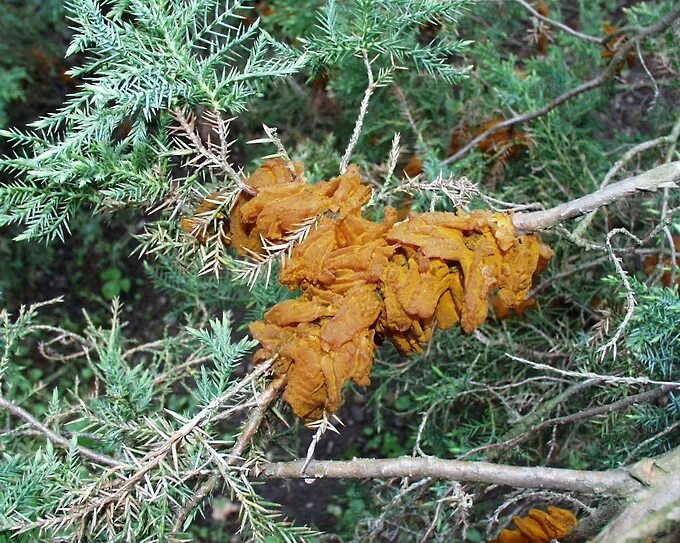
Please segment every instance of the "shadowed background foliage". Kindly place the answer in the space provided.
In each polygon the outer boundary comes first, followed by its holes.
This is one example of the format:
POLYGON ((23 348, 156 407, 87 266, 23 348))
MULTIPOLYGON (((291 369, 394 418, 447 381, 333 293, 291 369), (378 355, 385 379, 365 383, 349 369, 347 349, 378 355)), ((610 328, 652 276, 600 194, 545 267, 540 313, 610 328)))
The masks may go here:
MULTIPOLYGON (((310 183, 336 176, 369 83, 366 64, 369 60, 376 84, 351 161, 381 196, 363 210, 368 218, 380 220, 387 204, 409 211, 553 206, 680 157, 680 32, 677 22, 635 45, 609 80, 530 121, 495 131, 455 161, 447 161, 473 139, 506 119, 532 112, 604 71, 620 46, 676 8, 673 1, 486 2, 273 0, 254 2, 96 0, 3 1, 0 23, 0 123, 4 131, 0 183, 0 397, 12 402, 73 443, 69 451, 51 444, 25 420, 0 410, 0 541, 36 541, 38 530, 11 535, 19 524, 52 519, 83 506, 87 491, 106 480, 79 457, 76 443, 120 460, 138 459, 239 383, 250 368, 247 326, 275 304, 293 295, 275 281, 258 281, 251 290, 227 271, 198 275, 202 268, 232 263, 233 255, 198 247, 178 224, 210 190, 234 187, 229 173, 185 163, 196 149, 173 139, 171 108, 184 105, 198 115, 197 133, 206 141, 212 132, 202 113, 217 108, 230 118, 230 164, 251 173, 281 143, 293 160, 304 162, 310 183), (454 203, 439 189, 400 190, 417 174, 422 181, 466 179, 477 187, 473 197, 454 203), (61 302, 21 313, 21 306, 58 297, 61 302), (617 29, 629 29, 623 40, 597 43, 617 29), (573 34, 536 18, 536 13, 576 30, 573 34), (277 129, 275 137, 265 134, 262 124, 277 129)), ((556 255, 533 287, 531 308, 503 319, 492 317, 473 334, 438 330, 423 353, 406 359, 387 343, 379 348, 369 388, 345 387, 338 434, 326 433, 315 447, 316 460, 411 455, 593 470, 609 469, 673 449, 680 437, 680 396, 669 390, 649 401, 588 413, 656 386, 574 376, 573 372, 677 382, 680 351, 680 272, 672 266, 680 247, 677 189, 637 195, 542 234, 556 255), (521 360, 540 362, 571 374, 537 369, 521 360), (600 349, 620 331, 615 348, 600 349)), ((607 502, 606 498, 436 480, 250 482, 230 461, 223 446, 237 441, 249 394, 234 394, 231 420, 205 420, 205 433, 186 442, 174 475, 171 459, 133 499, 135 514, 104 536, 104 520, 87 517, 93 540, 123 541, 131 529, 136 541, 169 539, 181 505, 189 504, 211 471, 225 474, 226 484, 185 517, 184 537, 206 542, 306 540, 339 541, 487 541, 532 507, 564 506, 583 520, 607 502), (295 527, 283 521, 270 501, 277 502, 295 527)), ((281 401, 274 404, 245 455, 250 460, 288 460, 305 457, 311 435, 281 401)))

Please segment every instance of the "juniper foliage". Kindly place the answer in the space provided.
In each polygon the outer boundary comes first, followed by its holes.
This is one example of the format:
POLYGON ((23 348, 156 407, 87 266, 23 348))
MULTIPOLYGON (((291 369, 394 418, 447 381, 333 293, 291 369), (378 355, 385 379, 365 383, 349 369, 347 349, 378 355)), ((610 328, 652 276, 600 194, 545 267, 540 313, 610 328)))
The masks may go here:
POLYGON ((139 0, 121 1, 102 5, 96 0, 73 0, 66 5, 76 31, 67 55, 87 53, 87 60, 71 71, 71 76, 84 79, 83 85, 60 110, 31 124, 31 132, 7 131, 4 136, 24 149, 16 159, 4 159, 0 165, 6 170, 23 176, 17 185, 0 188, 0 224, 23 224, 23 230, 17 239, 64 238, 69 220, 80 206, 122 202, 127 205, 153 205, 169 192, 173 185, 167 138, 168 110, 185 105, 210 107, 218 111, 242 111, 250 99, 259 93, 264 82, 294 74, 304 64, 305 58, 260 29, 256 22, 249 26, 235 24, 244 17, 245 1, 239 0, 225 5, 217 0, 201 0, 193 2, 156 0, 150 2, 139 0))
MULTIPOLYGON (((93 541, 170 541, 177 511, 190 502, 194 494, 193 477, 216 470, 225 476, 225 491, 243 505, 240 511, 241 529, 255 541, 303 541, 314 535, 312 531, 284 523, 273 506, 260 498, 242 470, 234 470, 225 448, 236 436, 220 426, 218 414, 235 410, 249 399, 250 393, 233 374, 245 354, 253 348, 253 341, 246 338, 234 343, 231 336, 232 324, 227 313, 201 327, 185 327, 177 336, 163 338, 145 351, 152 356, 147 364, 132 363, 135 349, 124 336, 119 307, 113 304, 111 325, 106 329, 91 325, 78 340, 80 347, 91 353, 86 363, 104 386, 103 393, 84 398, 76 382, 71 390, 54 389, 46 414, 51 430, 71 436, 69 448, 61 452, 51 440, 35 450, 27 448, 6 451, 0 466, 0 480, 4 486, 0 496, 0 530, 11 530, 5 534, 30 534, 31 540, 52 541, 86 532, 93 541), (82 442, 95 444, 99 452, 122 460, 113 471, 101 471, 77 449, 82 442), (197 362, 202 365, 193 385, 186 388, 183 402, 175 401, 172 383, 183 379, 197 362)), ((3 345, 2 362, 5 368, 18 341, 36 333, 40 326, 35 322, 39 306, 27 308, 13 321, 5 311, 0 322, 3 345)), ((13 430, 15 440, 31 428, 30 424, 13 430)), ((190 510, 184 527, 188 527, 198 511, 190 510)), ((11 385, 3 382, 3 396, 11 395, 11 385)))

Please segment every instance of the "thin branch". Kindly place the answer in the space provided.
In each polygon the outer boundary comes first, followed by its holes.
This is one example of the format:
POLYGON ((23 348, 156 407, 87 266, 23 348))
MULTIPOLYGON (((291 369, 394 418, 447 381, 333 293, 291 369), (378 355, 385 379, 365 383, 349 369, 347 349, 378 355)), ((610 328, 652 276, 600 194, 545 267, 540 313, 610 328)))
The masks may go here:
POLYGON ((154 378, 153 383, 156 386, 164 383, 171 384, 183 377, 185 372, 193 367, 204 363, 212 359, 212 356, 205 356, 193 358, 193 354, 183 363, 173 367, 167 371, 154 378))
POLYGON ((194 166, 198 169, 206 167, 210 169, 217 169, 221 171, 241 190, 254 195, 254 190, 246 183, 241 173, 237 172, 229 160, 229 149, 232 143, 228 141, 230 120, 223 120, 219 113, 215 112, 205 117, 211 127, 217 134, 219 138, 218 144, 209 143, 204 144, 197 126, 197 118, 193 112, 184 108, 175 108, 172 113, 178 124, 172 128, 172 132, 184 136, 191 144, 190 150, 196 155, 186 164, 194 166))
POLYGON ((523 0, 514 0, 520 5, 532 14, 533 17, 565 32, 585 41, 596 43, 602 45, 608 40, 605 38, 589 35, 578 31, 560 22, 545 16, 536 11, 532 6, 523 0))
POLYGON ((371 63, 366 52, 363 52, 363 59, 366 67, 368 79, 368 85, 365 91, 360 107, 360 109, 350 141, 341 160, 340 169, 340 173, 344 174, 348 167, 351 156, 358 142, 368 109, 371 97, 375 91, 380 85, 376 83, 372 69, 371 63))
MULTIPOLYGON (((41 434, 56 445, 69 451, 73 444, 71 441, 54 432, 45 426, 23 409, 10 401, 0 397, 0 408, 4 409, 16 417, 21 419, 28 424, 33 427, 41 434)), ((124 464, 106 455, 101 454, 79 445, 76 445, 76 449, 81 455, 90 459, 99 464, 114 467, 119 467, 124 466, 124 464)))
POLYGON ((642 488, 642 484, 632 477, 624 469, 614 469, 603 471, 592 471, 537 467, 512 466, 485 462, 469 462, 428 457, 402 457, 391 459, 377 459, 365 458, 346 461, 310 461, 305 474, 300 473, 305 460, 265 464, 260 466, 254 475, 267 479, 320 478, 338 478, 361 479, 407 477, 411 479, 418 479, 430 477, 466 482, 475 482, 504 485, 520 488, 535 488, 571 491, 591 494, 628 495, 642 488))
POLYGON ((122 359, 127 359, 131 358, 135 354, 142 352, 156 352, 161 349, 164 348, 167 343, 167 339, 161 339, 136 346, 129 349, 125 351, 122 355, 122 359))
POLYGON ((680 429, 680 421, 676 421, 676 422, 659 432, 647 439, 638 444, 628 455, 624 461, 624 464, 629 463, 637 454, 641 450, 652 443, 659 444, 661 439, 662 438, 680 429))
POLYGON ((595 379, 600 380, 605 383, 629 385, 656 385, 676 389, 680 388, 680 381, 675 382, 671 381, 659 381, 650 379, 646 377, 621 377, 609 375, 604 375, 586 371, 582 372, 563 369, 525 359, 506 353, 506 356, 511 359, 528 365, 536 369, 554 372, 565 376, 586 379, 595 379))
POLYGON ((532 232, 549 228, 567 220, 580 216, 613 202, 641 191, 651 191, 661 188, 677 188, 680 177, 680 161, 675 161, 657 167, 635 176, 607 186, 602 189, 582 197, 546 210, 514 214, 512 218, 515 228, 523 232, 532 232))
POLYGON ((522 433, 504 441, 483 446, 473 449, 460 456, 459 459, 463 459, 479 453, 488 451, 493 449, 504 448, 515 446, 535 435, 546 428, 569 424, 594 417, 608 414, 625 409, 630 406, 654 401, 668 394, 672 387, 662 387, 627 397, 606 405, 598 406, 567 415, 548 419, 527 428, 522 433))
POLYGON ((274 380, 270 384, 258 397, 259 408, 254 409, 242 430, 239 437, 230 454, 230 461, 235 463, 242 458, 264 419, 268 409, 272 402, 276 400, 285 386, 287 381, 287 374, 274 380))
POLYGON ((386 518, 397 506, 406 507, 409 505, 401 505, 401 503, 406 497, 410 497, 416 491, 420 491, 416 496, 412 498, 412 502, 424 492, 428 490, 435 481, 431 478, 424 478, 410 484, 405 480, 401 488, 385 507, 382 508, 382 512, 377 518, 369 520, 368 524, 368 528, 359 540, 360 542, 365 541, 373 541, 376 535, 380 533, 385 524, 390 522, 386 518))
MULTIPOLYGON (((668 209, 664 216, 662 211, 662 217, 655 227, 651 229, 645 237, 641 238, 641 245, 645 244, 654 238, 670 224, 676 214, 680 213, 680 206, 678 206, 668 209)), ((632 246, 625 249, 621 249, 618 251, 632 254, 636 252, 636 246, 632 246)))
MULTIPOLYGON (((677 253, 675 243, 669 227, 666 224, 664 231, 669 242, 671 260, 670 265, 670 284, 674 285, 676 281, 676 275, 677 253)), ((680 138, 680 117, 673 128, 670 136, 671 140, 667 149, 665 162, 670 163, 673 159, 676 152, 677 143, 680 138)), ((664 221, 669 215, 669 201, 670 193, 669 189, 664 189, 661 217, 664 221)), ((665 262, 665 256, 663 252, 663 244, 659 259, 659 263, 663 266, 665 262)))
POLYGON ((458 506, 451 514, 459 512, 461 519, 458 523, 463 525, 463 539, 466 539, 465 535, 468 527, 468 514, 473 504, 472 497, 464 492, 463 488, 458 482, 454 482, 438 500, 432 519, 424 535, 420 538, 419 543, 427 543, 434 535, 438 520, 444 505, 451 506, 452 502, 458 502, 458 506))
MULTIPOLYGON (((562 236, 581 248, 606 253, 608 253, 608 248, 604 245, 598 244, 575 235, 563 226, 557 223, 556 229, 562 236)), ((653 239, 671 223, 675 215, 680 213, 680 205, 670 209, 665 215, 662 212, 662 218, 644 237, 640 238, 640 245, 644 245, 653 239)), ((650 250, 640 249, 637 244, 626 247, 619 247, 613 248, 613 253, 621 255, 632 255, 637 254, 642 255, 655 253, 655 250, 650 250)))
POLYGON ((88 345, 89 342, 88 339, 78 334, 66 330, 61 328, 47 325, 35 324, 37 325, 32 325, 28 328, 33 331, 42 331, 53 332, 58 334, 60 338, 64 338, 68 337, 84 345, 88 345))
MULTIPOLYGON (((257 397, 258 407, 252 410, 231 452, 227 461, 227 465, 234 466, 242 459, 247 449, 262 423, 271 404, 278 397, 285 386, 287 379, 287 374, 276 379, 257 397)), ((206 498, 214 492, 221 478, 220 472, 216 471, 200 486, 190 501, 178 511, 174 523, 175 532, 181 532, 188 517, 202 502, 206 498)))
POLYGON ((659 86, 656 81, 653 75, 649 69, 645 60, 642 54, 639 42, 636 45, 636 52, 641 65, 651 82, 654 94, 651 102, 647 109, 647 113, 648 112, 655 108, 660 94, 659 86))
POLYGON ((505 128, 530 121, 545 115, 562 104, 584 93, 599 87, 615 76, 620 65, 626 58, 628 54, 639 42, 648 37, 666 30, 680 15, 680 5, 671 10, 655 24, 642 28, 619 48, 605 69, 598 76, 575 87, 564 93, 542 107, 531 112, 514 116, 489 128, 474 138, 453 155, 444 160, 443 164, 451 165, 459 161, 479 144, 493 134, 505 128))
MULTIPOLYGON (((664 229, 665 236, 669 243, 670 257, 670 276, 669 285, 676 285, 676 269, 678 266, 678 259, 674 236, 673 235, 669 227, 666 226, 664 229)), ((665 262, 665 258, 661 257, 659 260, 663 265, 665 262)))
MULTIPOLYGON (((680 134, 680 117, 673 127, 670 134, 666 136, 662 136, 639 144, 629 149, 610 169, 605 176, 599 188, 604 189, 620 171, 627 164, 640 154, 648 150, 659 146, 668 143, 672 145, 677 141, 680 134)), ((581 220, 574 231, 574 235, 580 236, 589 225, 597 211, 592 211, 581 220)), ((668 154, 665 163, 670 163, 672 159, 672 154, 668 154)), ((668 189, 664 189, 664 196, 668 191, 668 189)))
POLYGON ((606 238, 606 245, 611 259, 626 291, 626 298, 627 302, 626 313, 613 336, 603 345, 598 350, 602 360, 611 349, 614 360, 616 359, 617 351, 617 344, 634 315, 636 303, 635 293, 629 281, 627 272, 624 270, 621 257, 615 255, 611 243, 612 237, 620 233, 625 233, 640 245, 641 241, 639 239, 624 228, 617 228, 610 231, 606 238))
POLYGON ((410 179, 407 174, 407 178, 397 189, 398 191, 412 193, 417 192, 424 195, 428 195, 431 199, 430 204, 430 211, 434 211, 437 203, 445 197, 449 199, 451 204, 454 208, 458 208, 466 206, 475 197, 480 195, 477 185, 465 177, 459 177, 452 175, 445 176, 441 170, 436 178, 429 181, 422 180, 422 174, 410 179))
MULTIPOLYGON (((518 421, 513 425, 509 432, 506 433, 503 439, 504 443, 525 434, 531 434, 535 432, 538 425, 542 423, 551 412, 558 407, 565 404, 573 396, 601 383, 601 380, 594 380, 582 381, 572 384, 556 396, 544 402, 534 410, 518 421)), ((558 417, 548 420, 544 427, 555 426, 565 417, 558 417)), ((567 423, 563 419, 562 423, 567 423)))
POLYGON ((277 153, 276 156, 284 160, 289 171, 294 179, 298 179, 298 174, 295 168, 295 166, 286 149, 281 139, 277 134, 277 128, 269 127, 265 124, 263 124, 263 128, 268 137, 269 141, 275 145, 277 149, 277 153))
MULTIPOLYGON (((308 464, 312 461, 316 447, 325 433, 329 430, 339 435, 341 434, 336 427, 329 420, 327 412, 324 411, 321 419, 307 424, 306 425, 309 430, 316 429, 316 431, 311 441, 306 454, 305 463, 302 468, 302 472, 304 473, 308 464)), ((334 416, 340 424, 344 426, 342 422, 335 414, 334 416)))
POLYGON ((280 240, 274 241, 269 240, 260 235, 262 250, 260 254, 245 248, 251 259, 249 260, 234 260, 231 271, 235 280, 245 282, 251 291, 258 279, 263 276, 265 285, 267 287, 273 273, 274 266, 277 261, 284 262, 286 258, 291 256, 293 249, 307 238, 312 230, 316 227, 323 214, 310 216, 295 225, 295 229, 287 232, 280 240))
POLYGON ((399 132, 394 134, 388 159, 387 167, 386 172, 384 178, 385 180, 384 185, 388 184, 394 174, 401 151, 400 144, 400 140, 401 136, 399 132))

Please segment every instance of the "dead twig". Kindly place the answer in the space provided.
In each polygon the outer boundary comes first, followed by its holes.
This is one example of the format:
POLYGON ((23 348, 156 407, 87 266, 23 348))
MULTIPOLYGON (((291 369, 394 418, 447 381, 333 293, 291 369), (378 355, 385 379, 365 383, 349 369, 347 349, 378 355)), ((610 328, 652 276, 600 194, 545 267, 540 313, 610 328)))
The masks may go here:
POLYGON ((612 413, 640 403, 648 403, 666 395, 673 389, 669 386, 662 387, 627 397, 607 405, 593 407, 568 415, 548 419, 527 428, 520 434, 509 438, 501 442, 483 446, 473 449, 460 456, 459 459, 463 459, 484 452, 494 449, 513 447, 537 434, 539 432, 549 427, 570 424, 598 416, 612 413))
POLYGON ((361 135, 371 98, 375 91, 382 86, 389 77, 391 70, 381 70, 376 78, 373 72, 372 65, 373 60, 369 59, 367 53, 363 51, 363 60, 366 68, 368 79, 368 85, 366 89, 361 103, 359 112, 351 138, 341 160, 340 169, 340 173, 343 174, 347 171, 350 159, 361 135))
POLYGON ((545 23, 561 30, 582 40, 603 45, 608 41, 608 37, 601 37, 589 35, 578 31, 560 22, 545 16, 541 14, 528 3, 523 0, 515 0, 518 4, 531 13, 533 17, 545 23))
POLYGON ((680 381, 662 381, 649 379, 648 377, 624 377, 600 374, 586 371, 579 371, 567 370, 529 360, 506 353, 507 357, 515 361, 520 362, 536 369, 556 373, 568 377, 575 378, 600 380, 604 383, 627 385, 654 385, 676 389, 680 388, 680 381))

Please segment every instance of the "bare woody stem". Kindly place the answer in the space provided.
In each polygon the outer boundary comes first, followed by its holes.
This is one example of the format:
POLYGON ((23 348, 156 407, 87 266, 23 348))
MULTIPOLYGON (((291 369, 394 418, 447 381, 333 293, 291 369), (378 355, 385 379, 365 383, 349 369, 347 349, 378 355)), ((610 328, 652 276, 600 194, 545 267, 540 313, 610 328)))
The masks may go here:
POLYGON ((413 479, 430 477, 465 482, 475 482, 504 485, 520 488, 530 488, 559 490, 601 495, 629 495, 642 489, 643 485, 623 469, 614 469, 603 471, 594 471, 563 469, 542 467, 524 467, 482 462, 472 462, 442 459, 431 457, 402 457, 393 459, 377 459, 365 458, 346 461, 311 461, 305 472, 301 474, 304 460, 266 464, 258 467, 255 476, 268 479, 317 478, 335 478, 364 479, 406 477, 413 479))
MULTIPOLYGON (((304 460, 266 464, 256 467, 255 476, 270 479, 303 478, 354 478, 358 479, 404 477, 415 478, 439 478, 467 482, 498 484, 520 488, 533 488, 630 497, 644 489, 639 472, 648 460, 639 462, 627 468, 599 471, 577 470, 536 467, 513 466, 493 463, 442 459, 434 457, 402 457, 394 459, 356 459, 349 461, 311 461, 303 473, 304 460)), ((665 386, 622 399, 607 406, 596 407, 577 413, 540 422, 519 435, 513 437, 500 445, 515 444, 546 427, 570 423, 619 410, 634 404, 655 400, 669 392, 673 388, 665 386)), ((486 448, 480 448, 475 452, 480 452, 486 448)))
MULTIPOLYGON (((628 150, 610 169, 605 176, 599 188, 602 189, 606 187, 625 165, 644 152, 664 144, 670 144, 671 148, 668 153, 666 163, 670 163, 674 154, 673 147, 680 136, 680 118, 678 118, 669 135, 661 137, 638 144, 628 150)), ((589 213, 582 219, 574 230, 573 235, 580 237, 590 224, 596 213, 595 211, 589 213)), ((664 189, 664 195, 666 194, 668 189, 664 189)))
POLYGON ((474 138, 453 155, 444 160, 443 164, 451 165, 457 162, 483 141, 493 134, 505 128, 530 121, 544 115, 564 103, 586 92, 602 86, 616 74, 618 69, 627 56, 641 41, 650 36, 662 32, 671 26, 674 21, 680 16, 680 4, 667 13, 655 24, 639 29, 637 33, 619 47, 616 53, 607 66, 598 76, 575 87, 564 93, 542 107, 531 112, 514 116, 489 128, 474 138))
POLYGON ((680 161, 675 161, 657 167, 638 175, 607 186, 602 189, 590 194, 547 210, 531 212, 517 213, 512 217, 513 223, 517 230, 523 232, 533 232, 549 228, 569 219, 583 215, 640 191, 651 191, 661 188, 676 188, 680 182, 680 161))
POLYGON ((629 468, 631 475, 644 484, 644 490, 634 494, 618 514, 597 537, 589 540, 595 543, 651 541, 662 541, 656 537, 667 534, 669 526, 675 528, 674 534, 664 541, 677 541, 677 528, 680 522, 680 448, 676 448, 663 455, 650 459, 641 460, 629 468))
POLYGON ((543 15, 527 2, 523 0, 514 0, 533 15, 537 19, 543 22, 583 40, 599 44, 604 44, 607 38, 603 38, 586 34, 578 31, 558 21, 549 18, 543 15))

